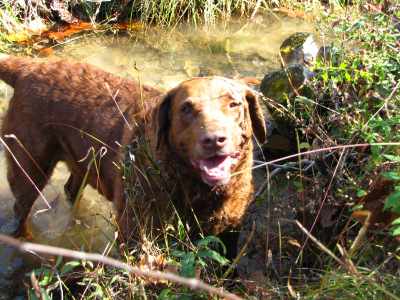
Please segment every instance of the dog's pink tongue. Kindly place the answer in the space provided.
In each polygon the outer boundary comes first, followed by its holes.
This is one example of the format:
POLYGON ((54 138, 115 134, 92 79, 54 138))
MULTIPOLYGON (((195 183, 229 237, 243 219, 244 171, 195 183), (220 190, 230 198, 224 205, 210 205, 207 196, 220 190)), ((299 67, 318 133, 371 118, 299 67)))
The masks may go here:
POLYGON ((229 156, 215 156, 208 158, 199 161, 199 166, 202 171, 204 178, 211 183, 222 183, 228 179, 230 175, 230 169, 232 165, 232 158, 229 156))

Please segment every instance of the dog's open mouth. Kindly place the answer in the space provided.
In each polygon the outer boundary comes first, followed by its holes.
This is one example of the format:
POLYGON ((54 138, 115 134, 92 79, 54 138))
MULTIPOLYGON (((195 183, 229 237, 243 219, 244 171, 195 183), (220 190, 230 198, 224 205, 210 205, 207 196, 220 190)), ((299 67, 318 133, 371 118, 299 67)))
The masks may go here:
POLYGON ((213 186, 222 185, 228 183, 230 179, 232 167, 238 163, 238 158, 240 154, 240 151, 238 151, 232 156, 223 156, 217 155, 197 160, 190 154, 189 155, 190 160, 192 165, 196 168, 200 169, 202 174, 203 181, 208 184, 213 186))

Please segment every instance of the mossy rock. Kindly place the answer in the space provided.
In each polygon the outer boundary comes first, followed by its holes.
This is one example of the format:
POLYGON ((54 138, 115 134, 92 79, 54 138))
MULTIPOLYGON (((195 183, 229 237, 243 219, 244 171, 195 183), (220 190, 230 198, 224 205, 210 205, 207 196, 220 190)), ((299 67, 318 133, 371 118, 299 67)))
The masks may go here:
MULTIPOLYGON (((305 84, 310 80, 315 74, 300 64, 294 64, 287 67, 267 74, 262 81, 260 85, 260 90, 267 98, 271 99, 287 108, 295 105, 294 101, 296 97, 296 94, 293 88, 294 87, 300 95, 312 99, 314 98, 314 90, 305 84), (291 78, 289 82, 288 74, 291 78)), ((296 125, 291 117, 280 110, 276 110, 273 105, 269 105, 266 100, 265 105, 272 116, 276 127, 281 135, 288 139, 291 145, 295 145, 296 137, 295 129, 296 125)))
POLYGON ((311 34, 307 32, 296 32, 290 36, 281 44, 280 51, 284 64, 284 65, 296 63, 302 64, 309 63, 316 58, 319 50, 311 34))
POLYGON ((266 74, 262 81, 260 85, 260 89, 263 94, 268 98, 272 99, 277 102, 283 105, 286 105, 287 99, 291 97, 291 95, 295 93, 293 87, 297 90, 301 89, 314 75, 314 73, 310 71, 302 65, 298 64, 287 65, 287 68, 283 68, 273 72, 266 74))
POLYGON ((296 140, 295 129, 295 125, 292 118, 291 117, 276 110, 272 114, 272 116, 275 122, 276 126, 278 130, 284 137, 288 138, 290 142, 294 142, 296 140))

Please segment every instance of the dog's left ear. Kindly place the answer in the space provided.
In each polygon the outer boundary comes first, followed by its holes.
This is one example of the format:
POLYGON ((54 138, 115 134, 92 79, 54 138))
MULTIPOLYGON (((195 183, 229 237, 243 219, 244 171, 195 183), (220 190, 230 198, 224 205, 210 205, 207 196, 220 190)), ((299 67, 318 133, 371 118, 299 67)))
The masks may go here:
POLYGON ((167 134, 170 126, 170 110, 172 98, 173 98, 174 90, 170 90, 167 94, 162 95, 158 101, 154 109, 154 114, 153 112, 152 120, 157 139, 156 150, 158 150, 160 146, 163 136, 167 134))
POLYGON ((255 92, 248 88, 247 88, 245 92, 245 97, 249 105, 250 116, 254 133, 259 143, 263 144, 266 140, 267 135, 266 124, 264 118, 263 113, 259 104, 258 99, 255 93, 255 92))

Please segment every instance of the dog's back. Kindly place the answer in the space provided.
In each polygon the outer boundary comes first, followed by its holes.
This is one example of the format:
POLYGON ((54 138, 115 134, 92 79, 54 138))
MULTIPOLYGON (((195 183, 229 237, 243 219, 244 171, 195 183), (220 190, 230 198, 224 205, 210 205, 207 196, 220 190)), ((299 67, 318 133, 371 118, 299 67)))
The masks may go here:
MULTIPOLYGON (((29 235, 26 222, 31 208, 38 195, 38 190, 42 190, 52 173, 57 162, 62 161, 66 162, 72 174, 66 186, 73 202, 84 179, 89 164, 95 156, 101 167, 97 171, 92 167, 86 182, 96 188, 109 199, 113 198, 116 169, 112 164, 116 159, 119 150, 117 145, 125 131, 130 130, 126 122, 133 123, 133 118, 139 122, 146 118, 148 109, 140 100, 140 88, 137 82, 122 78, 87 64, 67 59, 54 60, 49 62, 33 61, 23 58, 5 55, 0 55, 0 78, 14 88, 14 94, 9 104, 9 108, 2 124, 1 135, 10 151, 6 151, 8 170, 7 175, 11 190, 16 198, 15 209, 17 215, 21 217, 20 235, 29 235), (23 174, 18 164, 27 174, 23 174)), ((159 90, 144 85, 142 92, 143 96, 150 99, 159 94, 159 90)))
POLYGON ((0 79, 7 83, 9 85, 13 87, 15 86, 17 79, 23 76, 25 70, 25 72, 30 69, 26 67, 32 62, 25 59, 0 53, 0 79))

